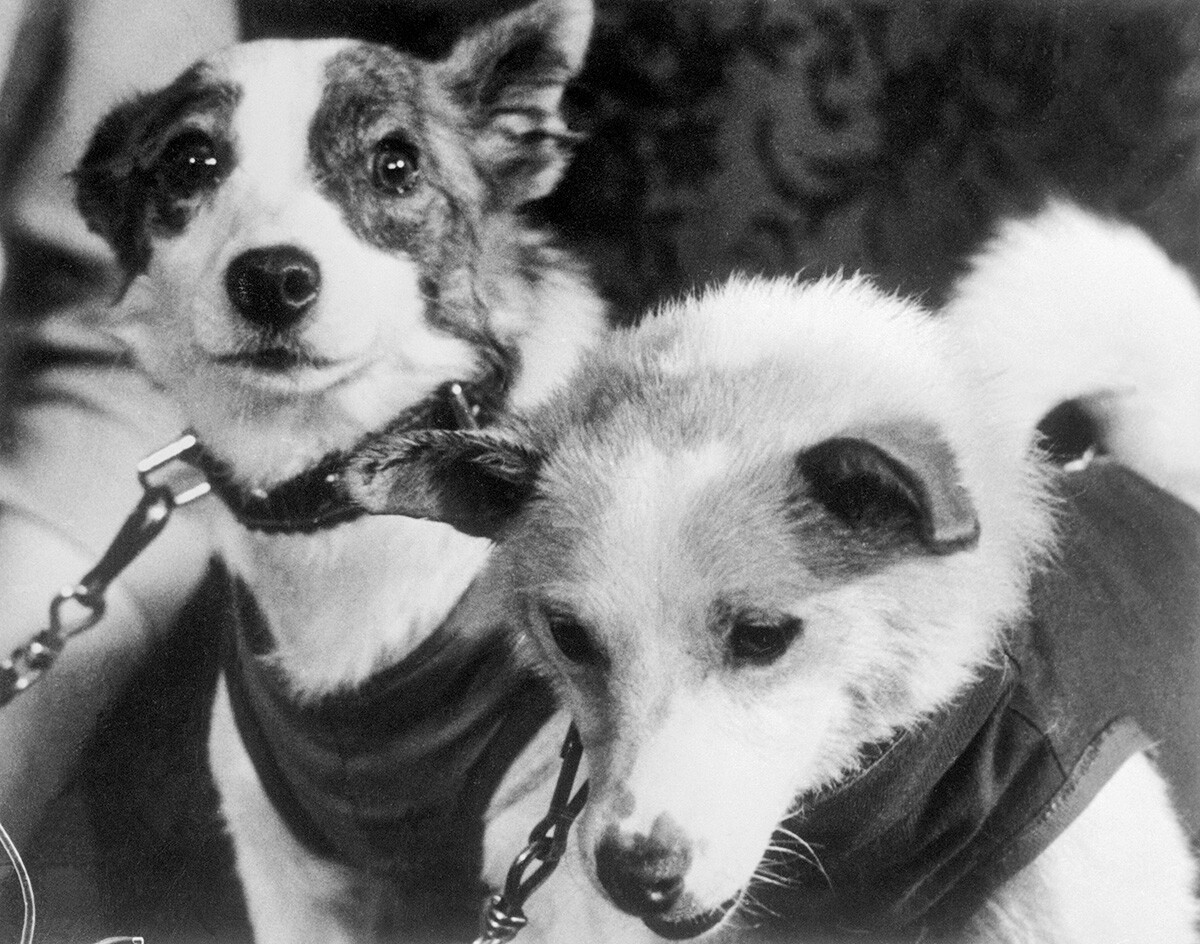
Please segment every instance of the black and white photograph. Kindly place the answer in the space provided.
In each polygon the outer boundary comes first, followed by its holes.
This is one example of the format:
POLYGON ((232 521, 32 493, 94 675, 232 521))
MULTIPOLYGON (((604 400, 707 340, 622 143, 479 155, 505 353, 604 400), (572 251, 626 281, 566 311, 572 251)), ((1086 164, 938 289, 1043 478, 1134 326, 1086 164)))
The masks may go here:
POLYGON ((1195 0, 0 0, 0 944, 1200 944, 1200 4, 1195 0))

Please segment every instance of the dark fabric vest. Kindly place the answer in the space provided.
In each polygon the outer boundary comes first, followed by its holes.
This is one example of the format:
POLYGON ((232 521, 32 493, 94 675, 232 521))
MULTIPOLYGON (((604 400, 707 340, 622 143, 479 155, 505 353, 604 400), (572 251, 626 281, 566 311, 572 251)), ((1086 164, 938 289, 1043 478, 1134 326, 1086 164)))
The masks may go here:
POLYGON ((442 625, 403 660, 381 671, 356 689, 306 702, 297 700, 267 656, 271 646, 269 631, 246 585, 223 574, 225 620, 223 668, 236 723, 269 799, 296 838, 316 855, 395 879, 395 888, 425 916, 414 920, 453 938, 469 939, 475 933, 485 890, 480 881, 484 813, 509 765, 553 712, 553 700, 546 684, 515 664, 505 630, 495 622, 497 610, 484 595, 468 591, 442 625))
POLYGON ((822 868, 797 860, 788 889, 764 888, 756 895, 775 917, 763 921, 764 937, 818 932, 852 940, 880 933, 887 941, 926 941, 954 935, 990 894, 1048 847, 1132 753, 1150 749, 1179 796, 1193 798, 1200 787, 1200 747, 1195 736, 1200 700, 1200 514, 1122 467, 1101 461, 1063 482, 1059 550, 1033 581, 1031 616, 1008 633, 994 663, 967 692, 916 730, 871 749, 863 772, 822 796, 809 797, 785 825, 809 843, 822 868))

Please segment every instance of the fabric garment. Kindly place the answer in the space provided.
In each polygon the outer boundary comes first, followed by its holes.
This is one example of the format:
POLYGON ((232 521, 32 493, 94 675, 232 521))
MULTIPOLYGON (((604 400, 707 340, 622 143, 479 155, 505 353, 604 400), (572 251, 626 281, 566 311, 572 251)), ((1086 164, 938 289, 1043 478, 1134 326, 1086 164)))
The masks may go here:
POLYGON ((468 936, 475 929, 485 890, 480 881, 484 815, 507 768, 553 713, 553 699, 546 683, 515 663, 504 627, 497 624, 494 602, 470 589, 443 623, 402 660, 384 669, 355 689, 306 702, 298 699, 270 660, 270 631, 245 585, 219 572, 216 577, 226 592, 223 669, 237 727, 269 799, 295 837, 314 854, 395 879, 402 892, 437 901, 444 907, 433 919, 441 926, 456 920, 468 936))
POLYGON ((1064 479, 1059 551, 1036 573, 1029 618, 1008 630, 995 660, 965 694, 919 727, 875 748, 863 773, 826 795, 810 798, 785 825, 811 845, 821 866, 797 862, 794 887, 764 890, 764 903, 785 925, 859 933, 887 931, 887 940, 927 940, 956 931, 997 887, 1038 857, 1133 753, 1151 749, 1177 789, 1195 785, 1200 774, 1200 747, 1193 736, 1200 700, 1200 515, 1123 467, 1103 461, 1064 479))

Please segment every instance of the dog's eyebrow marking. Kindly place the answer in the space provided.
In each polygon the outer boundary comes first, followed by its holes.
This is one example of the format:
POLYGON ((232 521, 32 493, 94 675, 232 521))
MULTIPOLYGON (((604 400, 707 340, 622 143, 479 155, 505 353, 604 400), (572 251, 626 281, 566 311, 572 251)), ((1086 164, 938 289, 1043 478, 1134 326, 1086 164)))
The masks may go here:
POLYGON ((163 137, 173 128, 195 115, 209 116, 215 121, 212 130, 227 136, 233 113, 242 96, 242 88, 237 84, 217 77, 213 69, 205 63, 198 63, 187 70, 177 79, 151 98, 149 119, 143 127, 138 145, 160 144, 163 137))
POLYGON ((308 131, 308 157, 317 189, 340 208, 349 228, 365 241, 389 251, 412 251, 416 247, 426 201, 415 195, 412 199, 394 200, 375 191, 370 178, 370 152, 377 140, 386 136, 399 137, 413 144, 423 173, 426 156, 413 97, 417 85, 416 66, 391 49, 367 44, 357 44, 332 56, 325 67, 325 85, 308 131))
MULTIPOLYGON (((348 228, 364 241, 388 252, 408 254, 422 272, 437 273, 437 291, 424 295, 426 317, 431 325, 478 346, 489 369, 504 377, 513 377, 521 368, 515 349, 501 343, 473 320, 473 300, 444 290, 455 281, 447 274, 456 269, 467 271, 479 254, 482 240, 478 218, 479 212, 463 194, 466 178, 473 174, 465 146, 451 129, 431 127, 430 109, 422 71, 428 65, 387 47, 357 42, 333 55, 324 66, 325 85, 308 129, 308 160, 317 190, 338 207, 348 228), (385 137, 399 138, 413 147, 423 184, 400 197, 376 190, 371 179, 371 155, 376 144, 385 137)), ((523 275, 540 270, 535 251, 517 241, 512 244, 514 264, 523 275)))
POLYGON ((231 127, 235 110, 243 95, 242 87, 232 82, 218 78, 208 65, 200 63, 186 71, 182 76, 160 93, 161 99, 138 144, 142 178, 130 186, 140 187, 147 227, 161 235, 173 235, 182 231, 206 196, 203 192, 198 197, 181 201, 157 188, 153 171, 154 163, 174 133, 192 125, 200 126, 212 139, 221 167, 219 180, 225 180, 237 161, 231 127), (202 123, 194 120, 201 116, 205 119, 202 123))
POLYGON ((171 234, 180 231, 190 217, 191 203, 173 203, 156 189, 155 163, 173 128, 182 128, 190 117, 205 115, 204 129, 223 144, 227 166, 231 166, 233 158, 228 140, 228 126, 241 94, 241 88, 218 77, 212 67, 200 62, 161 90, 138 96, 118 106, 100 123, 75 173, 78 190, 77 202, 91 228, 105 237, 114 248, 127 280, 145 270, 151 257, 150 233, 171 234))

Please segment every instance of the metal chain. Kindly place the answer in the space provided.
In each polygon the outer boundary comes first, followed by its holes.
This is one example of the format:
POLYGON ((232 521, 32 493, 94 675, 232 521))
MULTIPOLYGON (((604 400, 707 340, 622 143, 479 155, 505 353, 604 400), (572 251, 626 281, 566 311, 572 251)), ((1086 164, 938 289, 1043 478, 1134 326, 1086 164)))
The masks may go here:
POLYGON ((99 561, 78 583, 64 588, 50 601, 48 626, 0 663, 0 707, 6 705, 37 682, 53 664, 70 638, 91 628, 103 617, 106 609, 105 593, 112 582, 162 531, 174 510, 208 494, 210 487, 206 481, 193 482, 176 492, 168 484, 152 480, 153 474, 176 462, 185 462, 198 447, 195 436, 186 433, 177 440, 142 460, 136 467, 138 480, 143 490, 142 496, 99 561), (68 603, 81 610, 71 621, 65 611, 68 603))
POLYGON ((582 755, 582 744, 575 724, 570 725, 560 753, 562 763, 547 815, 531 830, 529 843, 514 860, 509 870, 503 890, 489 899, 485 906, 481 934, 473 944, 506 944, 514 939, 528 922, 522 908, 530 895, 550 877, 565 852, 569 830, 585 804, 588 793, 588 782, 584 783, 572 797, 571 793, 582 755))

